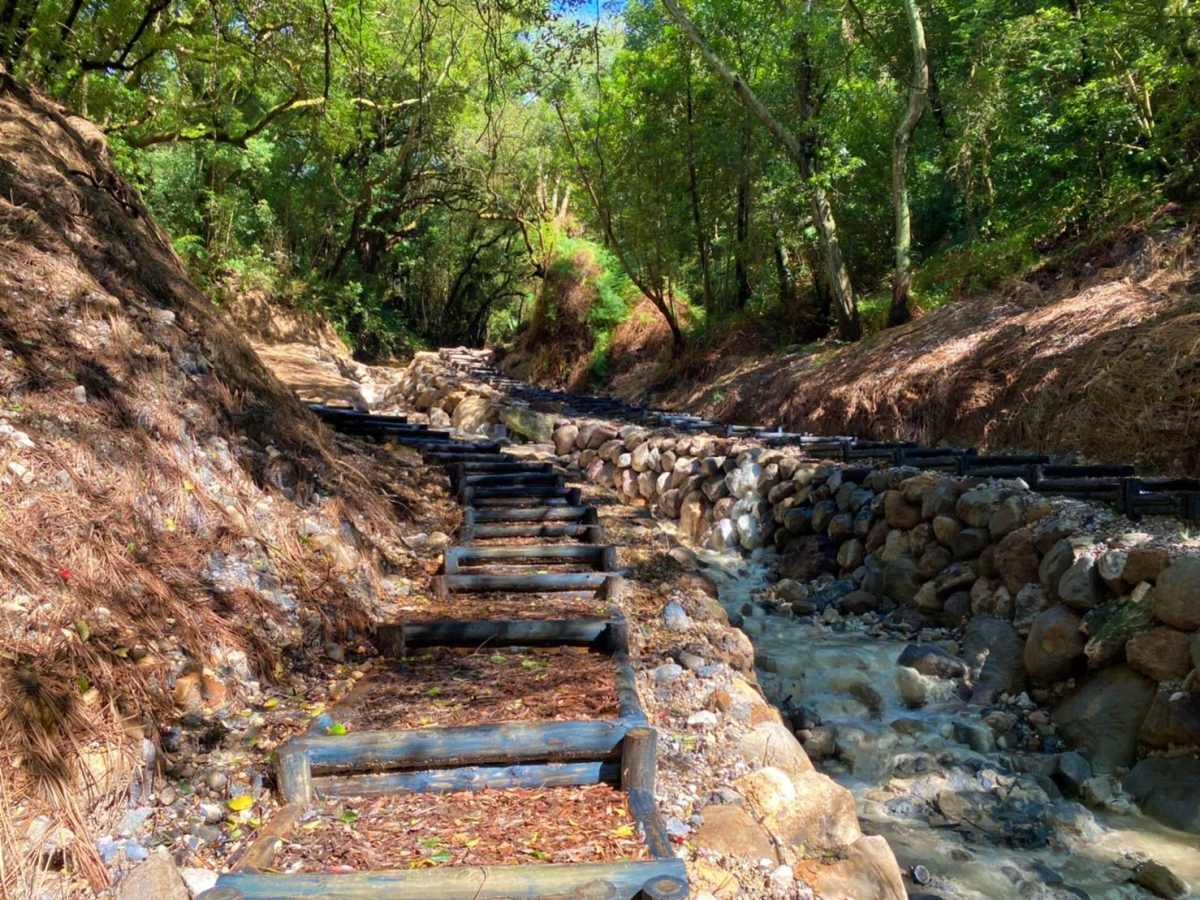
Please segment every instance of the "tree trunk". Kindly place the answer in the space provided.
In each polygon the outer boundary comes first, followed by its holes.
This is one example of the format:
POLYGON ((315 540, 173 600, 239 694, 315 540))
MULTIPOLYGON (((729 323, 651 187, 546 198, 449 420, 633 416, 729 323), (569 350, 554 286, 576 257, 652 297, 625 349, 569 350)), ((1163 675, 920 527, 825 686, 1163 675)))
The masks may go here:
POLYGON ((751 200, 751 144, 750 119, 746 117, 743 123, 741 138, 736 210, 735 274, 736 284, 736 307, 743 310, 753 294, 749 279, 747 258, 751 200))
POLYGON ((895 269, 892 300, 888 318, 889 325, 903 324, 911 319, 909 300, 911 281, 911 215, 907 176, 907 161, 913 133, 922 116, 928 96, 930 77, 926 42, 918 0, 904 0, 910 28, 913 54, 913 67, 908 106, 895 134, 893 160, 893 193, 895 224, 895 269))
POLYGON ((808 182, 812 193, 811 201, 831 290, 834 298, 840 336, 847 340, 856 340, 862 332, 852 287, 838 241, 837 224, 825 189, 815 181, 815 151, 810 142, 803 142, 792 132, 776 119, 743 79, 726 64, 707 43, 676 0, 662 0, 667 11, 696 47, 712 70, 733 89, 740 102, 762 123, 799 167, 803 178, 808 182))
POLYGON ((701 269, 704 297, 704 307, 707 314, 715 314, 715 305, 710 267, 708 238, 704 225, 698 183, 698 175, 695 157, 694 124, 694 103, 691 78, 691 59, 689 51, 685 69, 687 128, 687 144, 689 187, 692 215, 701 269))

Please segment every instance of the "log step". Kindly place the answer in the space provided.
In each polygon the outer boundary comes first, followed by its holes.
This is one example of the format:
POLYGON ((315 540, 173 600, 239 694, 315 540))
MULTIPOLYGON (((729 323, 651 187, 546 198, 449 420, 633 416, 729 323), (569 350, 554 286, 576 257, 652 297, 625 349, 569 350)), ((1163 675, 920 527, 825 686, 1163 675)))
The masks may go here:
POLYGON ((448 620, 429 622, 383 624, 377 627, 376 642, 382 655, 401 659, 410 648, 432 646, 477 647, 485 645, 492 647, 515 646, 586 646, 608 651, 623 649, 622 625, 609 617, 594 617, 553 620, 448 620))
POLYGON ((498 451, 482 452, 454 450, 449 451, 422 449, 422 453, 425 459, 430 462, 450 467, 454 467, 465 462, 486 462, 505 459, 498 451))
POLYGON ((552 539, 561 538, 577 538, 586 542, 600 533, 600 526, 593 524, 557 524, 532 523, 522 524, 477 525, 472 528, 464 527, 462 533, 466 539, 473 540, 528 537, 552 539))
POLYGON ((571 508, 579 506, 579 497, 569 495, 562 497, 534 497, 504 496, 498 497, 468 498, 475 508, 523 508, 556 507, 571 508))
POLYGON ((446 574, 435 579, 435 587, 441 596, 457 593, 492 592, 527 593, 568 593, 572 596, 589 597, 603 587, 613 572, 597 571, 523 575, 515 574, 446 574))
POLYGON ((616 570, 616 548, 610 545, 588 544, 561 544, 557 545, 530 545, 479 547, 475 546, 461 546, 448 548, 444 555, 444 568, 447 575, 460 574, 469 565, 485 565, 489 563, 527 564, 534 565, 543 561, 568 561, 590 566, 597 571, 606 572, 616 570))
POLYGON ((386 439, 390 442, 410 446, 424 451, 428 451, 446 455, 461 454, 500 454, 501 444, 494 442, 462 442, 394 434, 387 434, 386 439))
POLYGON ((549 486, 560 487, 564 485, 563 477, 551 471, 540 471, 536 472, 522 471, 515 472, 485 473, 467 473, 458 480, 462 486, 476 487, 539 486, 549 486))
POLYGON ((464 525, 476 525, 484 523, 524 522, 581 522, 586 524, 595 523, 595 510, 588 506, 572 505, 556 505, 544 504, 524 506, 508 504, 502 506, 496 505, 481 509, 467 509, 464 515, 464 525))
POLYGON ((367 900, 372 897, 393 900, 505 900, 540 897, 573 898, 603 897, 612 900, 633 900, 636 896, 661 900, 683 900, 689 895, 684 861, 674 858, 610 863, 451 867, 420 870, 390 870, 348 873, 311 873, 279 874, 249 870, 220 874, 212 899, 265 900, 318 897, 328 900, 367 900))
POLYGON ((449 769, 342 776, 318 776, 313 778, 313 786, 317 796, 324 798, 335 797, 375 796, 399 793, 434 793, 472 790, 577 786, 604 783, 620 785, 621 765, 615 761, 596 761, 532 764, 504 766, 473 766, 449 769))
POLYGON ((578 505, 581 495, 580 488, 567 488, 560 483, 548 485, 533 484, 527 485, 517 483, 509 485, 486 484, 478 486, 464 485, 461 491, 463 501, 467 503, 482 499, 511 498, 557 498, 565 500, 571 505, 578 505))

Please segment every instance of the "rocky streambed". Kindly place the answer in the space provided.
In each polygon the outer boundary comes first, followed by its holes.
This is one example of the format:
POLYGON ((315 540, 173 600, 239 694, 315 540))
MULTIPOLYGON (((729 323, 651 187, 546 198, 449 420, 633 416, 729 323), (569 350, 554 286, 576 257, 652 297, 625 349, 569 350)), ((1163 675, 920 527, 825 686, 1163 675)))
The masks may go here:
MULTIPOLYGON (((1049 715, 1024 693, 999 696, 988 705, 972 704, 971 693, 980 673, 969 661, 989 635, 977 629, 962 636, 948 629, 926 628, 913 637, 888 628, 874 612, 847 616, 831 605, 803 617, 775 611, 778 594, 772 583, 777 557, 771 550, 756 550, 749 559, 734 553, 699 551, 707 572, 717 584, 722 605, 754 642, 760 681, 769 698, 782 709, 816 765, 855 793, 864 832, 886 836, 906 873, 911 897, 971 900, 997 897, 1077 898, 1195 897, 1200 889, 1200 838, 1167 828, 1139 812, 1114 776, 1093 774, 1089 760, 1060 743, 1049 715)), ((804 585, 817 598, 829 588, 828 579, 804 585)))

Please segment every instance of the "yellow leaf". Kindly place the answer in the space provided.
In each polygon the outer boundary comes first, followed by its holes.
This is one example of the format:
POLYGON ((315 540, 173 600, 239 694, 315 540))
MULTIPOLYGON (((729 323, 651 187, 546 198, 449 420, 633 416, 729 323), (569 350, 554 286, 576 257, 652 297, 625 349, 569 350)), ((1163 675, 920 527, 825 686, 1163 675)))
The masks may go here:
POLYGON ((627 824, 618 827, 612 831, 612 837, 625 838, 633 837, 635 832, 633 826, 627 824))
POLYGON ((227 804, 230 809, 238 812, 246 810, 250 808, 254 805, 254 798, 247 794, 236 796, 228 800, 227 804))
POLYGON ((190 492, 194 491, 194 485, 190 480, 186 479, 182 483, 182 487, 185 492, 190 492))
POLYGON ((280 702, 278 698, 269 698, 263 705, 265 709, 269 710, 278 707, 280 702))

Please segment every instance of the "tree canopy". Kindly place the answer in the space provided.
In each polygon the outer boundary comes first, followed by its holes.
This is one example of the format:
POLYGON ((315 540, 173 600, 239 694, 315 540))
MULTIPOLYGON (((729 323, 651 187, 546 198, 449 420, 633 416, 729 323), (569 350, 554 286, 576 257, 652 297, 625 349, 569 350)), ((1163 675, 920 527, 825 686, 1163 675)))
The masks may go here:
POLYGON ((530 316, 555 255, 585 239, 602 246, 634 298, 646 297, 668 324, 676 347, 739 316, 767 318, 785 343, 834 333, 846 340, 927 307, 986 288, 1043 248, 1093 233, 1169 201, 1200 199, 1200 8, 1191 0, 635 0, 616 7, 551 0, 259 0, 0 0, 0 63, 100 125, 117 159, 198 277, 215 291, 260 290, 277 301, 311 307, 329 317, 362 355, 381 357, 409 343, 473 343, 510 336, 530 316))

